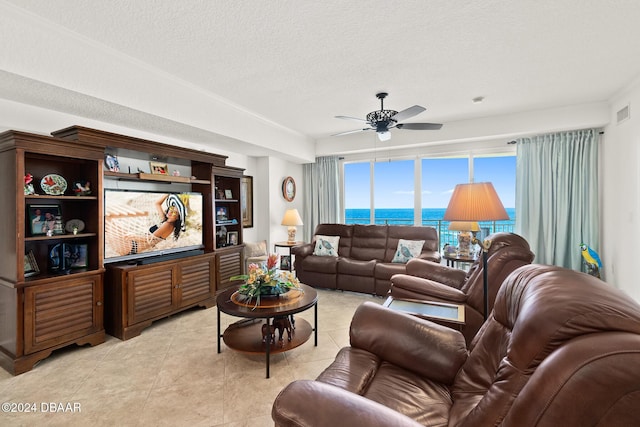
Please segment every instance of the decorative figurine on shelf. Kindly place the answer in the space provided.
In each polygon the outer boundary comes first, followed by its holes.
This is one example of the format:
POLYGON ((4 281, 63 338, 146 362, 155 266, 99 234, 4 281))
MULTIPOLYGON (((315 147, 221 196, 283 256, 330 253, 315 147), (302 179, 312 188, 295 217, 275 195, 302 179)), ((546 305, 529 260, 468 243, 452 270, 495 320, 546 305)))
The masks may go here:
POLYGON ((106 154, 105 157, 105 164, 109 171, 115 172, 119 172, 120 170, 119 162, 116 155, 106 154))
POLYGON ((33 176, 29 173, 27 173, 24 177, 24 195, 31 195, 35 194, 35 190, 33 184, 33 176))
POLYGON ((600 258, 597 252, 596 252, 588 246, 582 243, 580 245, 582 256, 585 261, 588 270, 588 274, 596 277, 601 278, 600 271, 602 267, 602 263, 600 258))
POLYGON ((76 195, 80 196, 89 195, 91 194, 90 183, 89 181, 79 181, 74 183, 74 187, 73 190, 75 194, 76 195))
POLYGON ((178 170, 174 170, 172 173, 173 176, 180 176, 180 172, 178 170))

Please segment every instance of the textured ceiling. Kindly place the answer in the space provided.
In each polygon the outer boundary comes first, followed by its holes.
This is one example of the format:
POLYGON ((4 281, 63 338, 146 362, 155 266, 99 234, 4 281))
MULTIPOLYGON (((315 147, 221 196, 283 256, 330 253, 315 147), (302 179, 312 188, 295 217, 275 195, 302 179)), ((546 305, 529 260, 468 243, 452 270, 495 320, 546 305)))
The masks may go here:
POLYGON ((640 75, 640 2, 635 0, 490 1, 458 2, 447 0, 409 0, 393 2, 352 0, 304 1, 226 1, 120 0, 102 1, 70 0, 10 0, 15 6, 91 41, 96 46, 112 49, 200 89, 236 108, 313 139, 327 138, 330 134, 359 128, 359 124, 333 118, 337 115, 361 117, 380 107, 375 92, 390 92, 384 106, 398 111, 417 103, 428 108, 409 122, 454 122, 493 116, 606 101, 640 75), (481 105, 470 102, 476 96, 486 97, 481 105))

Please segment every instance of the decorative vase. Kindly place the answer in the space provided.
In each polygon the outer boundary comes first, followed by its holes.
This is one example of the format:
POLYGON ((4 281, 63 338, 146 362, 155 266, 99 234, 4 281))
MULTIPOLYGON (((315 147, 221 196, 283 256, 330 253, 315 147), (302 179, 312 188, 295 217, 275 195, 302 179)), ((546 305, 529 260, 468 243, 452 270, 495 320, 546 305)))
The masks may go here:
POLYGON ((288 289, 284 289, 280 286, 265 286, 260 288, 260 295, 263 296, 270 297, 268 296, 275 297, 276 297, 286 292, 287 290, 288 289))

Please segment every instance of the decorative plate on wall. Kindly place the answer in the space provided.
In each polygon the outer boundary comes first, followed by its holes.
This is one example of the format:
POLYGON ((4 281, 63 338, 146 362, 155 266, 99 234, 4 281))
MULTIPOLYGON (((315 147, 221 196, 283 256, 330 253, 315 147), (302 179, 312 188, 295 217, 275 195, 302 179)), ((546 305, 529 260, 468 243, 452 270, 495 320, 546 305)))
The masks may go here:
POLYGON ((289 176, 284 179, 282 186, 283 197, 288 201, 290 202, 294 200, 296 193, 296 185, 294 179, 290 176, 289 176))

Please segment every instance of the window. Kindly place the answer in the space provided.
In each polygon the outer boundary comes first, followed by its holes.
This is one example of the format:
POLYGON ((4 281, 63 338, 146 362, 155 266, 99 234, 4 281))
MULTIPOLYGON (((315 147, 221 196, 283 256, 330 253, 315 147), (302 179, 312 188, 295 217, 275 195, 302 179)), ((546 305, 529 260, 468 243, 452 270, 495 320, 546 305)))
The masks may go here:
POLYGON ((466 157, 463 158, 449 158, 427 159, 422 159, 422 215, 423 221, 426 219, 442 219, 455 185, 469 181, 469 159, 466 157))
POLYGON ((514 209, 515 205, 515 187, 516 165, 516 156, 503 156, 501 157, 480 157, 474 159, 474 182, 491 182, 496 190, 504 206, 512 219, 514 219, 509 209, 514 209))
POLYGON ((414 213, 414 160, 404 160, 402 161, 391 161, 374 163, 374 218, 376 224, 392 224, 413 225, 414 213))
POLYGON ((488 157, 422 158, 418 165, 421 169, 420 186, 421 197, 416 200, 415 195, 414 176, 416 160, 402 160, 383 162, 372 162, 348 163, 344 164, 344 185, 345 223, 350 224, 414 224, 414 211, 419 209, 422 225, 435 226, 443 237, 449 224, 443 224, 442 219, 455 185, 470 182, 470 171, 473 171, 473 182, 492 182, 512 220, 499 224, 480 224, 490 232, 501 231, 512 231, 515 218, 515 179, 516 159, 514 155, 488 157), (372 216, 372 204, 375 209, 372 216))
POLYGON ((370 162, 364 163, 348 163, 344 165, 344 190, 345 212, 345 224, 366 224, 370 223, 370 196, 371 192, 370 173, 370 162))

